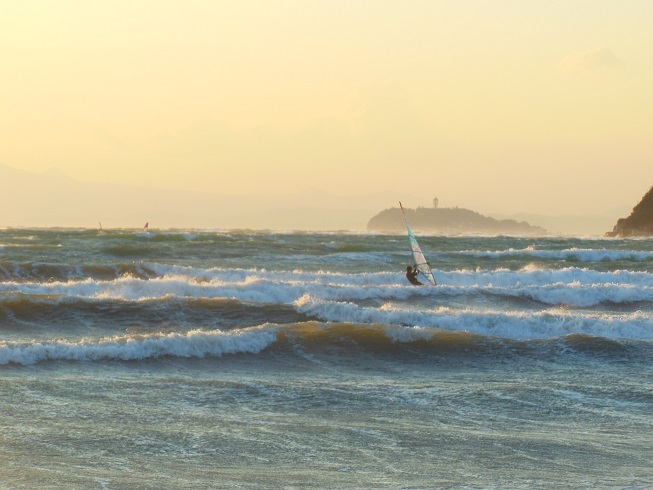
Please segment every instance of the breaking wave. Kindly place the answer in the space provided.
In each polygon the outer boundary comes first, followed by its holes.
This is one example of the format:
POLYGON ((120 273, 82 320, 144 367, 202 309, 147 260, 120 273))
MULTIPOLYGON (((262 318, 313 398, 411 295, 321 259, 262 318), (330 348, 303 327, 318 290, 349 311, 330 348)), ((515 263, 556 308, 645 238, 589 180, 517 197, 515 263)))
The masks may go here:
POLYGON ((376 323, 435 328, 461 332, 471 332, 485 336, 493 336, 508 339, 523 340, 553 338, 578 333, 606 338, 653 339, 653 323, 650 315, 639 311, 627 314, 611 314, 571 312, 560 309, 549 309, 536 312, 487 310, 475 309, 455 309, 447 307, 417 310, 391 303, 384 304, 379 308, 363 306, 350 302, 325 301, 306 295, 295 303, 299 312, 319 318, 323 321, 340 322, 376 323))
POLYGON ((584 308, 607 304, 634 304, 653 305, 653 275, 643 272, 620 271, 602 272, 577 268, 555 270, 489 271, 455 271, 438 273, 439 287, 410 288, 401 274, 379 273, 366 273, 354 274, 298 271, 280 272, 250 269, 198 269, 186 267, 149 264, 129 268, 127 273, 112 279, 86 278, 44 282, 24 279, 0 282, 0 302, 11 300, 17 295, 30 295, 36 301, 56 299, 63 302, 70 299, 89 300, 143 301, 167 297, 180 299, 203 298, 226 298, 263 303, 291 304, 306 294, 326 300, 350 301, 422 298, 443 301, 448 298, 473 299, 478 297, 531 300, 545 305, 584 308))
POLYGON ((97 362, 102 361, 144 361, 163 358, 188 358, 192 359, 215 358, 231 355, 257 355, 267 351, 312 362, 328 361, 335 352, 340 363, 345 355, 354 363, 361 354, 416 361, 416 356, 469 356, 488 355, 495 357, 522 355, 562 355, 589 354, 618 359, 624 356, 641 356, 643 360, 650 360, 650 350, 624 340, 615 340, 580 334, 567 335, 552 339, 526 342, 478 335, 472 332, 455 332, 427 327, 401 327, 396 325, 343 323, 327 324, 315 322, 283 325, 269 324, 229 332, 196 330, 183 334, 177 333, 121 336, 110 338, 21 342, 0 342, 0 365, 12 364, 27 365, 51 361, 97 362))
POLYGON ((175 333, 125 336, 95 340, 67 341, 63 340, 54 340, 46 342, 0 342, 0 364, 16 363, 21 364, 32 364, 43 361, 62 360, 77 361, 120 360, 141 360, 166 356, 202 358, 208 356, 220 356, 225 354, 246 353, 258 353, 276 340, 276 330, 255 328, 228 332, 195 330, 185 334, 175 333))
POLYGON ((531 246, 521 249, 512 249, 492 251, 470 250, 458 252, 458 254, 481 258, 498 259, 508 257, 520 257, 559 260, 573 260, 581 262, 624 261, 645 261, 653 258, 653 251, 647 251, 618 250, 610 249, 590 249, 572 248, 560 250, 540 250, 535 247, 531 246))

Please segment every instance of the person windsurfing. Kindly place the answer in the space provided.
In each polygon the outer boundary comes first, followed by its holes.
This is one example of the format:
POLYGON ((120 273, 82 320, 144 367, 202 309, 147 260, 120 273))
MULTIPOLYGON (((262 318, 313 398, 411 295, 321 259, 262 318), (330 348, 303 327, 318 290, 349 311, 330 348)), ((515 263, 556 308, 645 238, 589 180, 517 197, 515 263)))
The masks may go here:
POLYGON ((413 285, 419 286, 424 285, 417 279, 418 273, 419 275, 419 270, 416 265, 411 267, 411 265, 407 266, 406 276, 409 282, 413 285))
POLYGON ((424 278, 433 286, 437 286, 437 283, 433 275, 430 264, 426 259, 417 241, 409 224, 402 205, 400 201, 399 203, 405 220, 412 255, 414 260, 414 266, 408 266, 407 269, 406 276, 410 283, 414 285, 422 285, 424 284, 417 280, 417 275, 421 273, 424 278))

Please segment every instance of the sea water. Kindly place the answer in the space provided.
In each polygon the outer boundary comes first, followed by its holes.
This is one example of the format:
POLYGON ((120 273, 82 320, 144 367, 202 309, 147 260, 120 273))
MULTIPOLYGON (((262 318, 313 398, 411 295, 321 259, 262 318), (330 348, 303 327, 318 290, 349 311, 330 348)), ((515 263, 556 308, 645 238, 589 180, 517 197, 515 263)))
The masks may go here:
POLYGON ((406 235, 175 230, 142 232, 129 230, 5 229, 0 230, 0 487, 9 488, 641 488, 653 487, 653 240, 558 237, 418 236, 433 267, 439 286, 410 287, 403 273, 411 262, 406 235))

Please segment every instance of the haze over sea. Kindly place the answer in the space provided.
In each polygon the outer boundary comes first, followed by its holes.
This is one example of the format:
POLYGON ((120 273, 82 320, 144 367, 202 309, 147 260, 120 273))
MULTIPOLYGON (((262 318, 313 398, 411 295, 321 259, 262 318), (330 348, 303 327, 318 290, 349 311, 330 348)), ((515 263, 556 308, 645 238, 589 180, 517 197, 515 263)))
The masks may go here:
POLYGON ((251 487, 352 488, 644 488, 653 486, 653 240, 557 237, 417 236, 433 267, 439 287, 410 287, 403 274, 410 261, 407 236, 382 234, 181 230, 154 231, 54 229, 0 229, 0 408, 2 417, 0 481, 9 488, 193 488, 251 487))

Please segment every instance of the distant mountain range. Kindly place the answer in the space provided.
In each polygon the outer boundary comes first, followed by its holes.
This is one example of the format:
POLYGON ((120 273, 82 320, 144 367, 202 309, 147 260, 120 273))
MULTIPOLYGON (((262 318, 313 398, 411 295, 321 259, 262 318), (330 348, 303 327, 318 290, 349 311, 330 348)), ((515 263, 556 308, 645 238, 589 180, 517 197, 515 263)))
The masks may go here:
POLYGON ((31 227, 98 227, 100 221, 104 228, 120 227, 141 228, 147 220, 152 228, 265 229, 278 230, 362 230, 369 216, 384 203, 394 199, 393 195, 379 194, 351 196, 333 195, 317 189, 308 189, 285 196, 232 196, 214 193, 146 188, 123 184, 78 181, 56 170, 36 174, 0 164, 0 226, 31 227))

